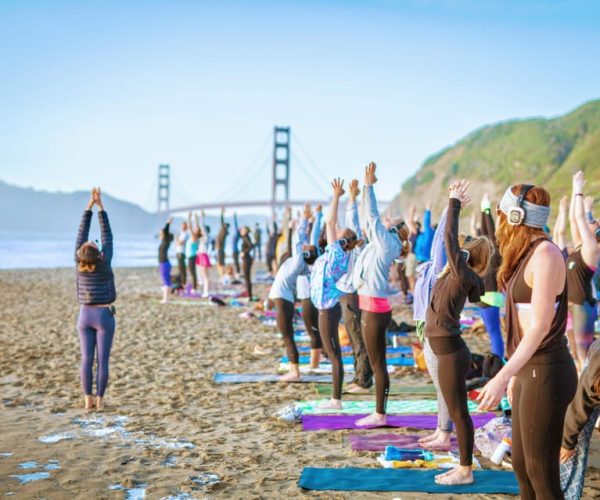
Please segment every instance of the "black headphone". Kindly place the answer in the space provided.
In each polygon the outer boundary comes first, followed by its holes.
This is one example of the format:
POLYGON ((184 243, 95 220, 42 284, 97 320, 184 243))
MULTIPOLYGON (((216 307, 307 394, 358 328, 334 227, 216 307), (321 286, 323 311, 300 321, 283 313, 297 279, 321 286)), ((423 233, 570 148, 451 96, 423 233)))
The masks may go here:
POLYGON ((356 234, 355 234, 350 238, 342 238, 338 240, 339 244, 343 247, 345 247, 348 243, 356 241, 358 239, 356 234))
POLYGON ((527 194, 534 186, 532 185, 525 185, 522 190, 517 201, 517 206, 510 209, 508 215, 508 221, 510 225, 517 226, 521 225, 525 222, 526 218, 526 212, 524 208, 525 198, 527 194))
POLYGON ((406 222, 402 221, 396 225, 390 227, 388 230, 391 233, 396 233, 399 237, 399 233, 402 228, 406 226, 406 222))

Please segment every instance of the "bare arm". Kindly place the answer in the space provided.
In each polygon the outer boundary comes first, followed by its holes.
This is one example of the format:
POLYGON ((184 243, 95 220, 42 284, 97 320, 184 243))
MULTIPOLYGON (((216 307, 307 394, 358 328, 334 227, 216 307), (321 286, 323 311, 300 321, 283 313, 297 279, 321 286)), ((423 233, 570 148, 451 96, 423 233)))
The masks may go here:
POLYGON ((575 219, 581 240, 581 253, 583 260, 588 267, 595 268, 598 266, 598 261, 600 257, 600 251, 595 235, 590 228, 586 220, 584 205, 583 189, 585 183, 583 171, 578 171, 573 178, 573 191, 577 193, 574 198, 575 212, 575 219))
POLYGON ((343 188, 343 180, 337 178, 332 181, 333 195, 328 213, 326 219, 326 226, 327 244, 330 245, 336 240, 336 232, 338 212, 339 200, 345 192, 343 188))
POLYGON ((571 200, 570 204, 569 213, 569 219, 571 234, 573 245, 576 248, 581 245, 581 238, 575 217, 575 192, 572 192, 571 200))
POLYGON ((417 234, 418 231, 415 223, 416 217, 416 209, 415 205, 411 205, 408 216, 405 222, 407 227, 408 227, 411 234, 417 234))
POLYGON ((543 242, 538 246, 525 270, 525 282, 532 287, 530 322, 524 328, 523 337, 517 348, 509 360, 500 371, 482 390, 478 398, 480 410, 495 408, 502 398, 510 380, 531 358, 550 329, 555 314, 554 307, 556 297, 565 286, 566 274, 564 259, 559 249, 550 242, 543 242))
POLYGON ((553 231, 553 239, 556 244, 562 251, 566 249, 567 245, 566 238, 567 213, 569 209, 569 199, 565 195, 560 201, 559 211, 558 215, 553 231))

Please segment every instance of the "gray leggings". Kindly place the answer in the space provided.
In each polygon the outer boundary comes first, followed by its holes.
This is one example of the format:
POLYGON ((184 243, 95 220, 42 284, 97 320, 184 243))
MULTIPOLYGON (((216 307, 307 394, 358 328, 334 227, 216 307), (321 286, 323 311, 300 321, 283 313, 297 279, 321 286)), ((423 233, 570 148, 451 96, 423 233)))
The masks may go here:
POLYGON ((424 344, 424 351, 425 361, 430 375, 432 379, 437 392, 438 414, 438 428, 443 431, 448 432, 452 432, 453 427, 453 423, 450 418, 448 408, 445 402, 439 385, 438 366, 438 359, 430 347, 429 340, 425 337, 424 344))

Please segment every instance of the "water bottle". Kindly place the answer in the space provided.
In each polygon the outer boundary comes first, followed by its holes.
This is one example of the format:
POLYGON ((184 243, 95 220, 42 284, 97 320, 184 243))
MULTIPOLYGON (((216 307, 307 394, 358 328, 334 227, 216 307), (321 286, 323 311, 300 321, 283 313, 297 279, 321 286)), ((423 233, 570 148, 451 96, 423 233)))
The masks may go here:
POLYGON ((393 348, 397 348, 398 346, 398 340, 396 335, 392 335, 392 342, 393 348))
POLYGON ((398 448, 394 446, 388 445, 385 449, 384 457, 386 461, 412 461, 419 460, 432 461, 434 458, 433 454, 430 452, 422 450, 408 449, 404 449, 398 448))
POLYGON ((511 440, 507 439, 508 438, 504 438, 500 444, 496 449, 492 455, 490 459, 494 464, 499 465, 501 464, 503 460, 506 453, 511 450, 511 440))

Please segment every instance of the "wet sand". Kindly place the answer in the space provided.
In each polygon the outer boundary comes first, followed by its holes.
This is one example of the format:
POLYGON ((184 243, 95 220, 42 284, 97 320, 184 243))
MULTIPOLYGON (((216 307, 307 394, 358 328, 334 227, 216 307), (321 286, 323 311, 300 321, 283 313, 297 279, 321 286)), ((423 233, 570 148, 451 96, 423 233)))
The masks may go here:
MULTIPOLYGON (((304 492, 296 484, 303 466, 341 467, 346 466, 377 467, 375 454, 353 454, 346 438, 348 432, 302 432, 299 426, 278 422, 271 414, 298 399, 317 399, 312 384, 260 384, 216 385, 211 381, 215 372, 274 372, 283 349, 272 328, 255 321, 238 318, 244 308, 217 308, 191 301, 161 306, 158 274, 155 269, 117 269, 117 331, 113 347, 109 388, 106 395, 106 409, 100 413, 83 412, 78 370, 80 357, 76 323, 78 308, 75 297, 74 270, 0 271, 0 496, 13 492, 13 498, 135 498, 144 491, 147 499, 177 496, 181 498, 278 498, 289 497, 414 499, 439 496, 421 494, 304 492), (10 476, 41 472, 48 477, 25 484, 10 476), (268 353, 260 355, 253 354, 256 345, 268 353)), ((585 491, 586 498, 600 497, 600 438, 595 432, 585 491)), ((429 378, 413 369, 404 369, 394 376, 393 382, 424 384, 429 378)), ((486 352, 487 336, 470 334, 465 338, 474 352, 486 352)), ((395 310, 395 320, 407 319, 406 311, 395 310)), ((497 495, 471 495, 463 498, 503 498, 497 495)), ((263 298, 267 287, 258 285, 256 291, 263 298)))

